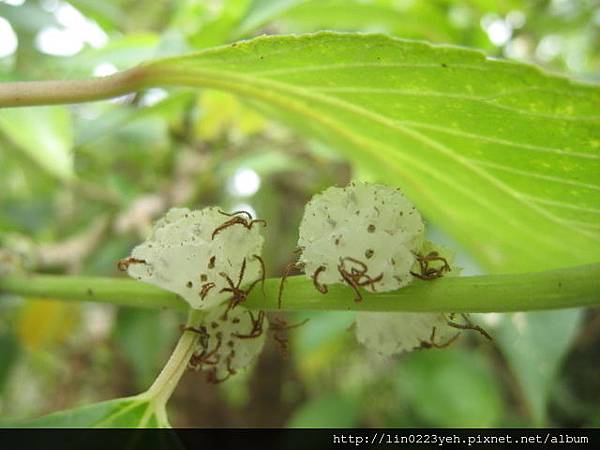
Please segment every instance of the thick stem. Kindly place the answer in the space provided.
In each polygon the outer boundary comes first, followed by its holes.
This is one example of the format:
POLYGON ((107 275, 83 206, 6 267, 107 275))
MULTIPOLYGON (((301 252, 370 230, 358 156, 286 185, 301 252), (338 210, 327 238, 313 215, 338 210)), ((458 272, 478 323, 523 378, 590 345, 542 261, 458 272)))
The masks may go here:
MULTIPOLYGON (((500 312, 536 310, 590 306, 600 304, 600 263, 571 267, 543 272, 465 277, 451 277, 428 281, 417 280, 410 285, 397 291, 377 294, 363 291, 363 301, 359 303, 353 301, 353 294, 349 287, 340 285, 330 285, 328 294, 321 294, 315 290, 311 281, 303 276, 290 277, 286 280, 282 301, 284 310, 329 310, 443 312, 500 312)), ((188 305, 176 295, 152 286, 129 279, 40 275, 19 276, 11 275, 0 279, 0 293, 35 297, 40 296, 62 300, 84 300, 130 306, 187 309, 188 305)), ((253 309, 276 310, 280 278, 266 280, 264 298, 259 287, 255 288, 244 305, 253 309)))
POLYGON ((175 308, 186 311, 189 306, 182 299, 175 294, 149 285, 125 278, 93 277, 46 275, 21 275, 0 277, 0 293, 9 293, 32 297, 47 297, 59 300, 90 301, 113 304, 121 306, 160 308, 175 308))
POLYGON ((0 83, 0 107, 9 107, 43 105, 77 103, 106 99, 123 95, 136 91, 144 87, 145 71, 142 66, 109 76, 82 80, 34 81, 4 82, 0 83))

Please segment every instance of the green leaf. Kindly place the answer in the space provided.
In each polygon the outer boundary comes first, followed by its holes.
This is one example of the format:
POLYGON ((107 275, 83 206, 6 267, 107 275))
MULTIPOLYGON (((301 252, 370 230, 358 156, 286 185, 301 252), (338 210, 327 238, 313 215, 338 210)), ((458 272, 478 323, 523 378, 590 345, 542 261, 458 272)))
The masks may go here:
POLYGON ((295 411, 287 426, 291 428, 348 428, 356 426, 360 415, 361 404, 356 400, 337 393, 333 393, 326 396, 309 400, 295 411))
POLYGON ((572 310, 549 311, 529 313, 519 313, 503 315, 497 329, 493 333, 499 346, 512 369, 519 383, 535 426, 546 426, 547 402, 561 362, 577 333, 582 315, 580 310, 572 310))
POLYGON ((52 175, 63 180, 70 180, 73 176, 73 165, 72 148, 74 140, 70 113, 66 107, 58 106, 51 106, 40 108, 24 108, 4 109, 0 110, 0 132, 5 134, 7 138, 45 170, 52 175))
POLYGON ((576 83, 523 64, 489 59, 479 51, 401 40, 379 35, 326 32, 300 36, 267 36, 187 56, 154 61, 143 68, 146 83, 198 86, 222 89, 252 99, 271 115, 330 144, 358 164, 372 171, 383 181, 403 187, 427 217, 440 224, 492 270, 519 272, 595 262, 600 254, 600 176, 600 118, 597 107, 600 102, 600 88, 576 83))
POLYGON ((301 3, 305 0, 280 0, 276 1, 268 0, 253 0, 248 9, 246 14, 238 28, 238 34, 241 36, 247 34, 263 25, 274 18, 296 5, 301 3))
POLYGON ((82 407, 58 412, 37 418, 21 420, 4 420, 0 422, 0 427, 54 428, 124 428, 169 427, 164 411, 155 411, 152 403, 142 396, 136 396, 111 400, 84 406, 82 407))
POLYGON ((0 329, 0 362, 1 360, 0 369, 0 396, 2 395, 12 370, 19 358, 21 349, 18 341, 10 331, 0 329))
POLYGON ((248 8, 249 0, 229 0, 221 4, 221 9, 215 18, 210 19, 202 25, 198 32, 189 37, 190 44, 199 49, 221 44, 230 41, 230 36, 234 28, 239 24, 248 8))
POLYGON ((135 377, 136 385, 140 387, 150 385, 154 378, 161 368, 161 362, 168 348, 172 343, 175 337, 174 333, 161 324, 161 311, 143 310, 135 308, 120 308, 118 315, 115 333, 115 338, 117 345, 125 360, 130 366, 135 377))
POLYGON ((33 35, 37 33, 41 28, 51 26, 57 26, 57 21, 53 14, 32 2, 25 3, 17 7, 2 2, 0 5, 0 16, 8 21, 14 29, 20 33, 25 33, 33 35))
MULTIPOLYGON (((402 3, 392 0, 383 0, 367 2, 359 0, 314 0, 306 2, 301 2, 284 12, 276 19, 283 24, 284 29, 295 32, 307 32, 321 30, 374 31, 383 32, 403 37, 427 39, 437 42, 451 42, 458 41, 461 36, 458 29, 452 26, 452 22, 448 20, 448 12, 445 7, 434 2, 408 2, 402 3)), ((477 21, 473 21, 478 29, 479 34, 484 34, 477 21)))
POLYGON ((462 350, 453 349, 442 351, 413 352, 399 368, 397 385, 403 400, 409 403, 412 410, 427 426, 442 427, 484 427, 497 426, 502 412, 502 400, 493 372, 481 354, 474 352, 468 353, 462 350))
POLYGON ((94 20, 99 23, 104 30, 111 30, 111 31, 117 27, 124 27, 124 23, 127 15, 122 6, 117 2, 99 2, 92 0, 71 0, 70 3, 78 9, 83 14, 88 18, 94 20))
POLYGON ((101 64, 111 64, 120 69, 129 68, 143 61, 157 56, 157 50, 160 40, 160 36, 152 33, 136 33, 113 38, 104 46, 100 48, 86 48, 80 53, 61 62, 58 69, 70 77, 74 77, 79 76, 83 77, 88 76, 95 68, 101 64))
POLYGON ((351 312, 313 312, 297 316, 289 323, 299 323, 308 317, 308 322, 294 331, 292 343, 294 348, 291 353, 297 367, 298 373, 305 383, 320 386, 322 382, 321 376, 324 370, 329 369, 344 352, 349 342, 355 342, 353 333, 348 332, 355 320, 355 314, 351 312))
MULTIPOLYGON (((107 105, 103 108, 99 108, 100 112, 98 116, 90 120, 81 121, 75 125, 75 143, 77 147, 82 146, 87 146, 104 138, 113 138, 126 129, 136 122, 150 122, 151 120, 162 119, 166 122, 164 125, 159 123, 158 128, 165 127, 168 122, 175 121, 175 119, 192 99, 189 93, 178 93, 169 96, 153 105, 141 108, 125 108, 113 105, 107 105)), ((142 137, 147 138, 147 133, 142 137)))

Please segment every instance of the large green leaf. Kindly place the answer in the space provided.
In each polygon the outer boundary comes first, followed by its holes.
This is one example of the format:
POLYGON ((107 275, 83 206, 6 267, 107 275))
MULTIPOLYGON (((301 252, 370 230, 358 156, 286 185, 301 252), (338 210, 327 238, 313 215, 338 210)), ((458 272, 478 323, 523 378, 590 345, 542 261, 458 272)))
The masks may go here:
POLYGON ((55 428, 137 428, 169 427, 165 414, 158 413, 150 401, 141 396, 136 396, 111 400, 89 405, 74 409, 57 412, 38 418, 22 420, 4 420, 0 423, 0 427, 55 428))
POLYGON ((423 212, 472 250, 490 269, 505 271, 537 270, 594 261, 600 256, 600 122, 600 90, 597 86, 578 84, 527 65, 490 59, 478 51, 391 38, 387 36, 324 32, 310 35, 264 37, 187 56, 155 61, 144 67, 146 83, 213 87, 243 95, 274 116, 330 144, 386 182, 402 186, 423 212))

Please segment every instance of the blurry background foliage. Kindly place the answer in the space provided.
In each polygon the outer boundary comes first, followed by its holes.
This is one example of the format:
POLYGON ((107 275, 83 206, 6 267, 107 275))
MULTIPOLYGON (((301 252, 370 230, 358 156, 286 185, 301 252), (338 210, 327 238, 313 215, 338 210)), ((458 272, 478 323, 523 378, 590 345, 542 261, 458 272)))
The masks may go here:
MULTIPOLYGON (((145 236, 153 221, 173 205, 199 208, 216 203, 229 210, 246 209, 269 220, 266 259, 271 276, 277 276, 291 257, 304 202, 323 188, 372 175, 342 159, 335 150, 303 137, 260 115, 231 95, 207 90, 153 89, 98 104, 0 110, 0 259, 19 263, 24 270, 56 273, 119 276, 114 264, 145 236)), ((392 359, 382 359, 355 344, 350 313, 299 314, 287 320, 312 319, 292 334, 291 357, 283 360, 272 341, 251 371, 217 387, 206 384, 202 376, 188 372, 170 403, 172 423, 177 426, 586 426, 600 425, 598 373, 600 322, 598 311, 567 311, 479 316, 496 338, 492 344, 467 336, 448 351, 419 351, 392 359)), ((0 0, 0 80, 16 80, 104 76, 152 57, 179 54, 257 35, 332 30, 378 31, 400 37, 481 48, 490 55, 532 62, 582 80, 600 81, 600 3, 593 0, 413 0, 211 0, 106 0, 0 0)), ((164 363, 184 319, 173 312, 138 310, 93 304, 65 304, 42 298, 28 299, 5 296, 0 299, 0 415, 24 417, 133 394, 146 388, 164 363)), ((474 257, 462 251, 459 261, 467 274, 482 273, 474 257)), ((457 247, 434 223, 430 223, 432 239, 457 247)))

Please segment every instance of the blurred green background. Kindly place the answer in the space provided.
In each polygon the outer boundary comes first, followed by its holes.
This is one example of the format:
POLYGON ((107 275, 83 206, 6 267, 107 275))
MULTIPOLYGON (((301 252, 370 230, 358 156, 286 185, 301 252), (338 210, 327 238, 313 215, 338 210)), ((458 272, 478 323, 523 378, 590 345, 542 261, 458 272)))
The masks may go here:
MULTIPOLYGON (((196 208, 217 204, 228 210, 246 209, 268 220, 266 259, 270 276, 278 276, 292 257, 304 202, 325 187, 372 175, 342 159, 334 150, 303 137, 262 116, 232 96, 210 90, 154 89, 112 100, 81 105, 0 110, 0 260, 27 271, 119 277, 114 263, 144 238, 153 221, 174 205, 196 208)), ((285 359, 271 340, 253 369, 219 386, 209 385, 199 373, 187 373, 169 405, 174 426, 220 427, 253 426, 600 426, 600 315, 597 310, 570 310, 553 312, 479 315, 476 319, 496 337, 492 344, 467 335, 450 349, 415 352, 387 360, 362 349, 354 340, 352 313, 296 314, 287 321, 312 318, 306 325, 290 333, 291 353, 285 359)), ((107 75, 150 58, 197 50, 261 34, 299 33, 325 29, 382 32, 401 37, 480 48, 490 55, 528 61, 582 80, 600 81, 600 2, 592 0, 463 0, 334 0, 312 1, 274 0, 155 0, 0 0, 0 80, 59 79, 107 75)), ((137 393, 150 385, 173 346, 184 318, 175 313, 4 296, 0 298, 0 416, 26 417, 137 393)), ((465 274, 483 273, 472 256, 458 251, 465 274)), ((429 223, 431 239, 457 247, 434 223, 429 223)))

